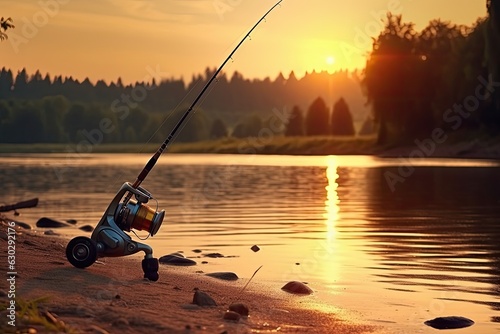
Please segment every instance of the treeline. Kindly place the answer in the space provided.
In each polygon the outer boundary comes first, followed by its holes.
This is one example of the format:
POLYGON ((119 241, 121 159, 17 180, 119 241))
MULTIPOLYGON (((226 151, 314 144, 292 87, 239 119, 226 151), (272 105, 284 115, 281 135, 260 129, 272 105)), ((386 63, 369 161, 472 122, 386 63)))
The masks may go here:
MULTIPOLYGON (((214 72, 208 68, 203 75, 194 76, 188 85, 181 79, 165 79, 158 83, 154 80, 124 85, 120 79, 109 84, 101 80, 93 84, 88 78, 81 82, 70 77, 43 75, 38 71, 30 76, 24 68, 15 75, 4 67, 0 72, 0 143, 31 143, 40 142, 55 143, 78 142, 93 129, 99 129, 101 120, 109 121, 113 129, 103 136, 103 142, 160 142, 164 139, 210 77, 214 72)), ((282 74, 273 81, 268 78, 261 80, 250 80, 235 72, 229 80, 224 74, 218 76, 217 81, 202 101, 201 105, 186 124, 186 128, 179 133, 178 141, 198 141, 226 136, 245 137, 252 136, 266 125, 274 109, 289 110, 292 105, 305 110, 317 96, 345 97, 353 107, 353 117, 358 121, 362 121, 367 113, 360 87, 360 80, 356 75, 347 72, 327 73, 311 73, 298 80, 292 72, 286 80, 282 74)))
POLYGON ((416 31, 413 23, 404 23, 401 17, 388 14, 385 28, 374 42, 372 51, 367 62, 362 83, 378 126, 378 143, 383 144, 391 142, 413 141, 421 137, 431 137, 433 131, 479 131, 497 136, 500 125, 500 0, 487 1, 488 17, 479 19, 472 27, 435 20, 420 32, 416 31))
MULTIPOLYGON (((1 103, 0 126, 2 130, 0 137, 2 142, 19 142, 19 132, 27 133, 21 142, 63 142, 76 140, 78 136, 77 128, 81 130, 98 127, 98 120, 103 117, 112 120, 116 130, 105 139, 111 142, 140 142, 156 133, 151 140, 156 140, 167 132, 180 112, 185 110, 215 71, 207 68, 205 74, 193 76, 187 85, 183 79, 164 79, 160 82, 152 81, 124 85, 120 79, 110 83, 100 80, 94 84, 88 79, 80 81, 70 77, 43 75, 38 71, 31 75, 24 69, 15 74, 11 70, 4 68, 0 72, 0 99, 1 103), (59 131, 48 135, 48 123, 52 119, 59 131), (45 127, 33 132, 26 130, 32 122, 45 127), (153 125, 159 126, 166 118, 170 119, 161 130, 153 129, 153 125), (126 119, 122 121, 124 111, 128 112, 126 119), (84 111, 85 117, 75 115, 84 111), (31 123, 24 123, 30 117, 31 123), (58 114, 55 118, 49 113, 58 114)), ((344 97, 352 107, 354 119, 362 122, 367 112, 360 86, 360 80, 356 75, 347 72, 327 73, 310 73, 298 80, 292 71, 287 79, 281 74, 275 80, 265 79, 248 80, 236 71, 229 79, 223 72, 201 101, 200 108, 204 113, 197 113, 190 122, 201 126, 197 129, 189 125, 192 131, 187 137, 181 135, 180 140, 199 140, 213 137, 221 132, 240 136, 242 124, 250 122, 264 124, 271 115, 273 109, 290 109, 293 104, 305 109, 318 96, 344 97), (218 131, 210 129, 214 123, 218 131), (226 130, 221 130, 222 122, 226 130)))
MULTIPOLYGON (((0 143, 71 143, 88 142, 92 144, 109 143, 131 143, 162 142, 168 135, 185 111, 180 109, 165 116, 160 113, 147 112, 138 105, 121 105, 114 108, 98 103, 71 102, 65 96, 47 96, 37 100, 0 100, 0 143)), ((286 108, 282 111, 275 109, 267 119, 253 113, 243 116, 235 126, 231 128, 222 118, 211 118, 205 111, 192 112, 188 121, 184 123, 183 129, 177 133, 176 141, 189 142, 221 138, 230 136, 238 138, 258 137, 263 128, 272 128, 274 134, 284 134, 289 136, 318 135, 355 135, 352 116, 344 99, 340 99, 335 106, 332 116, 330 118, 328 109, 322 98, 317 98, 309 108, 305 119, 301 109, 296 105, 289 115, 286 108), (274 112, 282 113, 277 118, 274 112)))

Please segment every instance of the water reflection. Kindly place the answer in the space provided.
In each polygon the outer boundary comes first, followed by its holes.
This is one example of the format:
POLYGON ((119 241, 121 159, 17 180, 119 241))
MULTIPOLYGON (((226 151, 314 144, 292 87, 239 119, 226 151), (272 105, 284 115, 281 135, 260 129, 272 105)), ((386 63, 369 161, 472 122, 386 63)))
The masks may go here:
POLYGON ((500 193, 497 188, 500 183, 500 170, 496 168, 457 168, 421 167, 416 169, 413 175, 398 185, 395 192, 390 191, 386 181, 387 172, 397 173, 397 167, 372 169, 366 170, 366 179, 370 180, 368 189, 371 195, 368 205, 370 212, 367 219, 370 223, 366 239, 370 242, 367 251, 380 257, 378 271, 374 275, 377 281, 387 284, 385 288, 418 293, 426 291, 435 291, 434 296, 443 300, 460 301, 489 306, 496 311, 500 310, 500 245, 499 241, 500 193))
POLYGON ((326 232, 327 230, 326 237, 327 242, 331 243, 335 240, 336 232, 336 222, 339 217, 338 217, 340 209, 340 201, 337 192, 338 185, 337 180, 339 177, 337 170, 339 167, 337 161, 335 157, 332 156, 327 158, 326 174, 327 178, 327 184, 326 188, 327 192, 326 197, 325 206, 326 232))

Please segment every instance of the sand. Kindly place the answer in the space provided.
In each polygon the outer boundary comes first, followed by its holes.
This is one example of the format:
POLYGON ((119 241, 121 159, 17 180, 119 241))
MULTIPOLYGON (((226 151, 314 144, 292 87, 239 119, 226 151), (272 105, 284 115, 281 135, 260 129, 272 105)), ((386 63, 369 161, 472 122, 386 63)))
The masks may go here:
MULTIPOLYGON (((331 333, 369 333, 381 330, 355 320, 343 318, 335 311, 321 311, 305 308, 309 301, 314 301, 314 295, 306 296, 294 295, 260 283, 257 275, 243 292, 242 288, 249 280, 225 281, 207 276, 200 272, 200 267, 179 267, 160 265, 160 279, 155 283, 144 279, 141 267, 141 257, 100 258, 96 263, 85 269, 78 269, 69 264, 65 255, 67 240, 61 237, 46 236, 32 231, 18 229, 15 238, 16 261, 15 298, 9 297, 10 288, 2 284, 0 301, 5 307, 13 299, 17 302, 16 328, 9 326, 6 308, 2 307, 0 332, 39 333, 51 332, 50 328, 59 327, 55 332, 90 333, 331 333), (224 320, 223 316, 231 303, 241 302, 250 309, 249 317, 244 316, 237 322, 224 320), (216 301, 217 307, 203 307, 192 304, 195 288, 205 292, 216 301), (29 308, 25 306, 39 298, 45 298, 32 308, 31 320, 20 313, 29 308), (36 324, 41 319, 50 325, 36 324)), ((4 220, 0 226, 0 242, 2 246, 2 267, 7 273, 7 244, 6 239, 7 227, 4 220)))

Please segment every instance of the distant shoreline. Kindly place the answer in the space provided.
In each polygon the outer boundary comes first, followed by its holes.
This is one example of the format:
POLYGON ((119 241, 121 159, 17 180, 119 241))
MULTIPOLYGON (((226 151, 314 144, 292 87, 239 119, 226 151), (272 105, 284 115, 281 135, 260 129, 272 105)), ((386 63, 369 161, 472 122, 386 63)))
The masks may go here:
MULTIPOLYGON (((173 143, 167 150, 171 153, 207 154, 245 154, 300 155, 374 155, 379 157, 396 158, 451 158, 500 159, 500 138, 493 138, 457 141, 441 144, 432 144, 419 146, 414 144, 385 146, 386 147, 377 146, 374 137, 333 137, 329 136, 319 137, 286 137, 281 136, 269 139, 249 138, 238 139, 226 138, 217 140, 187 143, 173 143)), ((154 153, 160 145, 159 143, 102 144, 94 145, 37 143, 39 144, 0 144, 0 154, 49 153, 85 154, 90 153, 154 153)))

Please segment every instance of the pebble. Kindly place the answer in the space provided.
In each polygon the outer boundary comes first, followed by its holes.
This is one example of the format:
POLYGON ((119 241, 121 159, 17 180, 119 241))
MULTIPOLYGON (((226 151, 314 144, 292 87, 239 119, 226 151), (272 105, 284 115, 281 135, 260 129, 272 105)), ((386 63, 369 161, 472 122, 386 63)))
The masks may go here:
POLYGON ((286 284, 282 287, 282 291, 283 290, 290 293, 297 294, 309 295, 313 293, 313 291, 307 286, 304 283, 296 281, 291 281, 286 284))
POLYGON ((94 229, 94 227, 90 225, 85 225, 78 228, 81 230, 87 232, 92 232, 94 229))
POLYGON ((237 313, 241 315, 242 316, 248 316, 249 314, 249 309, 245 304, 239 303, 234 303, 229 306, 229 311, 232 311, 237 313))
POLYGON ((170 255, 166 255, 159 258, 159 262, 163 264, 169 265, 182 266, 190 266, 198 264, 193 260, 180 256, 172 254, 168 254, 170 255))
POLYGON ((32 229, 31 225, 28 224, 23 222, 16 221, 16 226, 17 226, 24 229, 30 230, 32 229))
POLYGON ((206 293, 199 290, 196 290, 193 297, 193 304, 195 304, 201 306, 217 306, 217 304, 213 298, 211 297, 206 293))
POLYGON ((209 273, 205 275, 215 278, 217 278, 222 280, 233 281, 238 280, 239 277, 234 273, 232 272, 217 272, 213 273, 209 273))
POLYGON ((259 246, 255 245, 254 244, 251 248, 252 251, 257 252, 260 250, 259 246))
POLYGON ((191 250, 195 253, 200 253, 203 251, 199 249, 193 249, 195 250, 191 250))
POLYGON ((44 235, 55 236, 59 236, 60 234, 55 232, 52 230, 48 230, 44 232, 44 235))
POLYGON ((39 219, 36 224, 37 227, 45 227, 54 228, 67 227, 72 225, 66 222, 60 221, 45 217, 43 217, 39 219))
POLYGON ((241 316, 239 313, 232 311, 228 311, 224 314, 223 318, 224 320, 238 322, 240 320, 241 316))
POLYGON ((215 258, 222 258, 225 256, 220 253, 208 253, 203 255, 206 257, 215 258))
POLYGON ((473 325, 474 321, 470 319, 464 317, 458 316, 449 316, 447 317, 440 317, 430 320, 424 322, 424 324, 437 329, 456 329, 468 327, 473 325))

